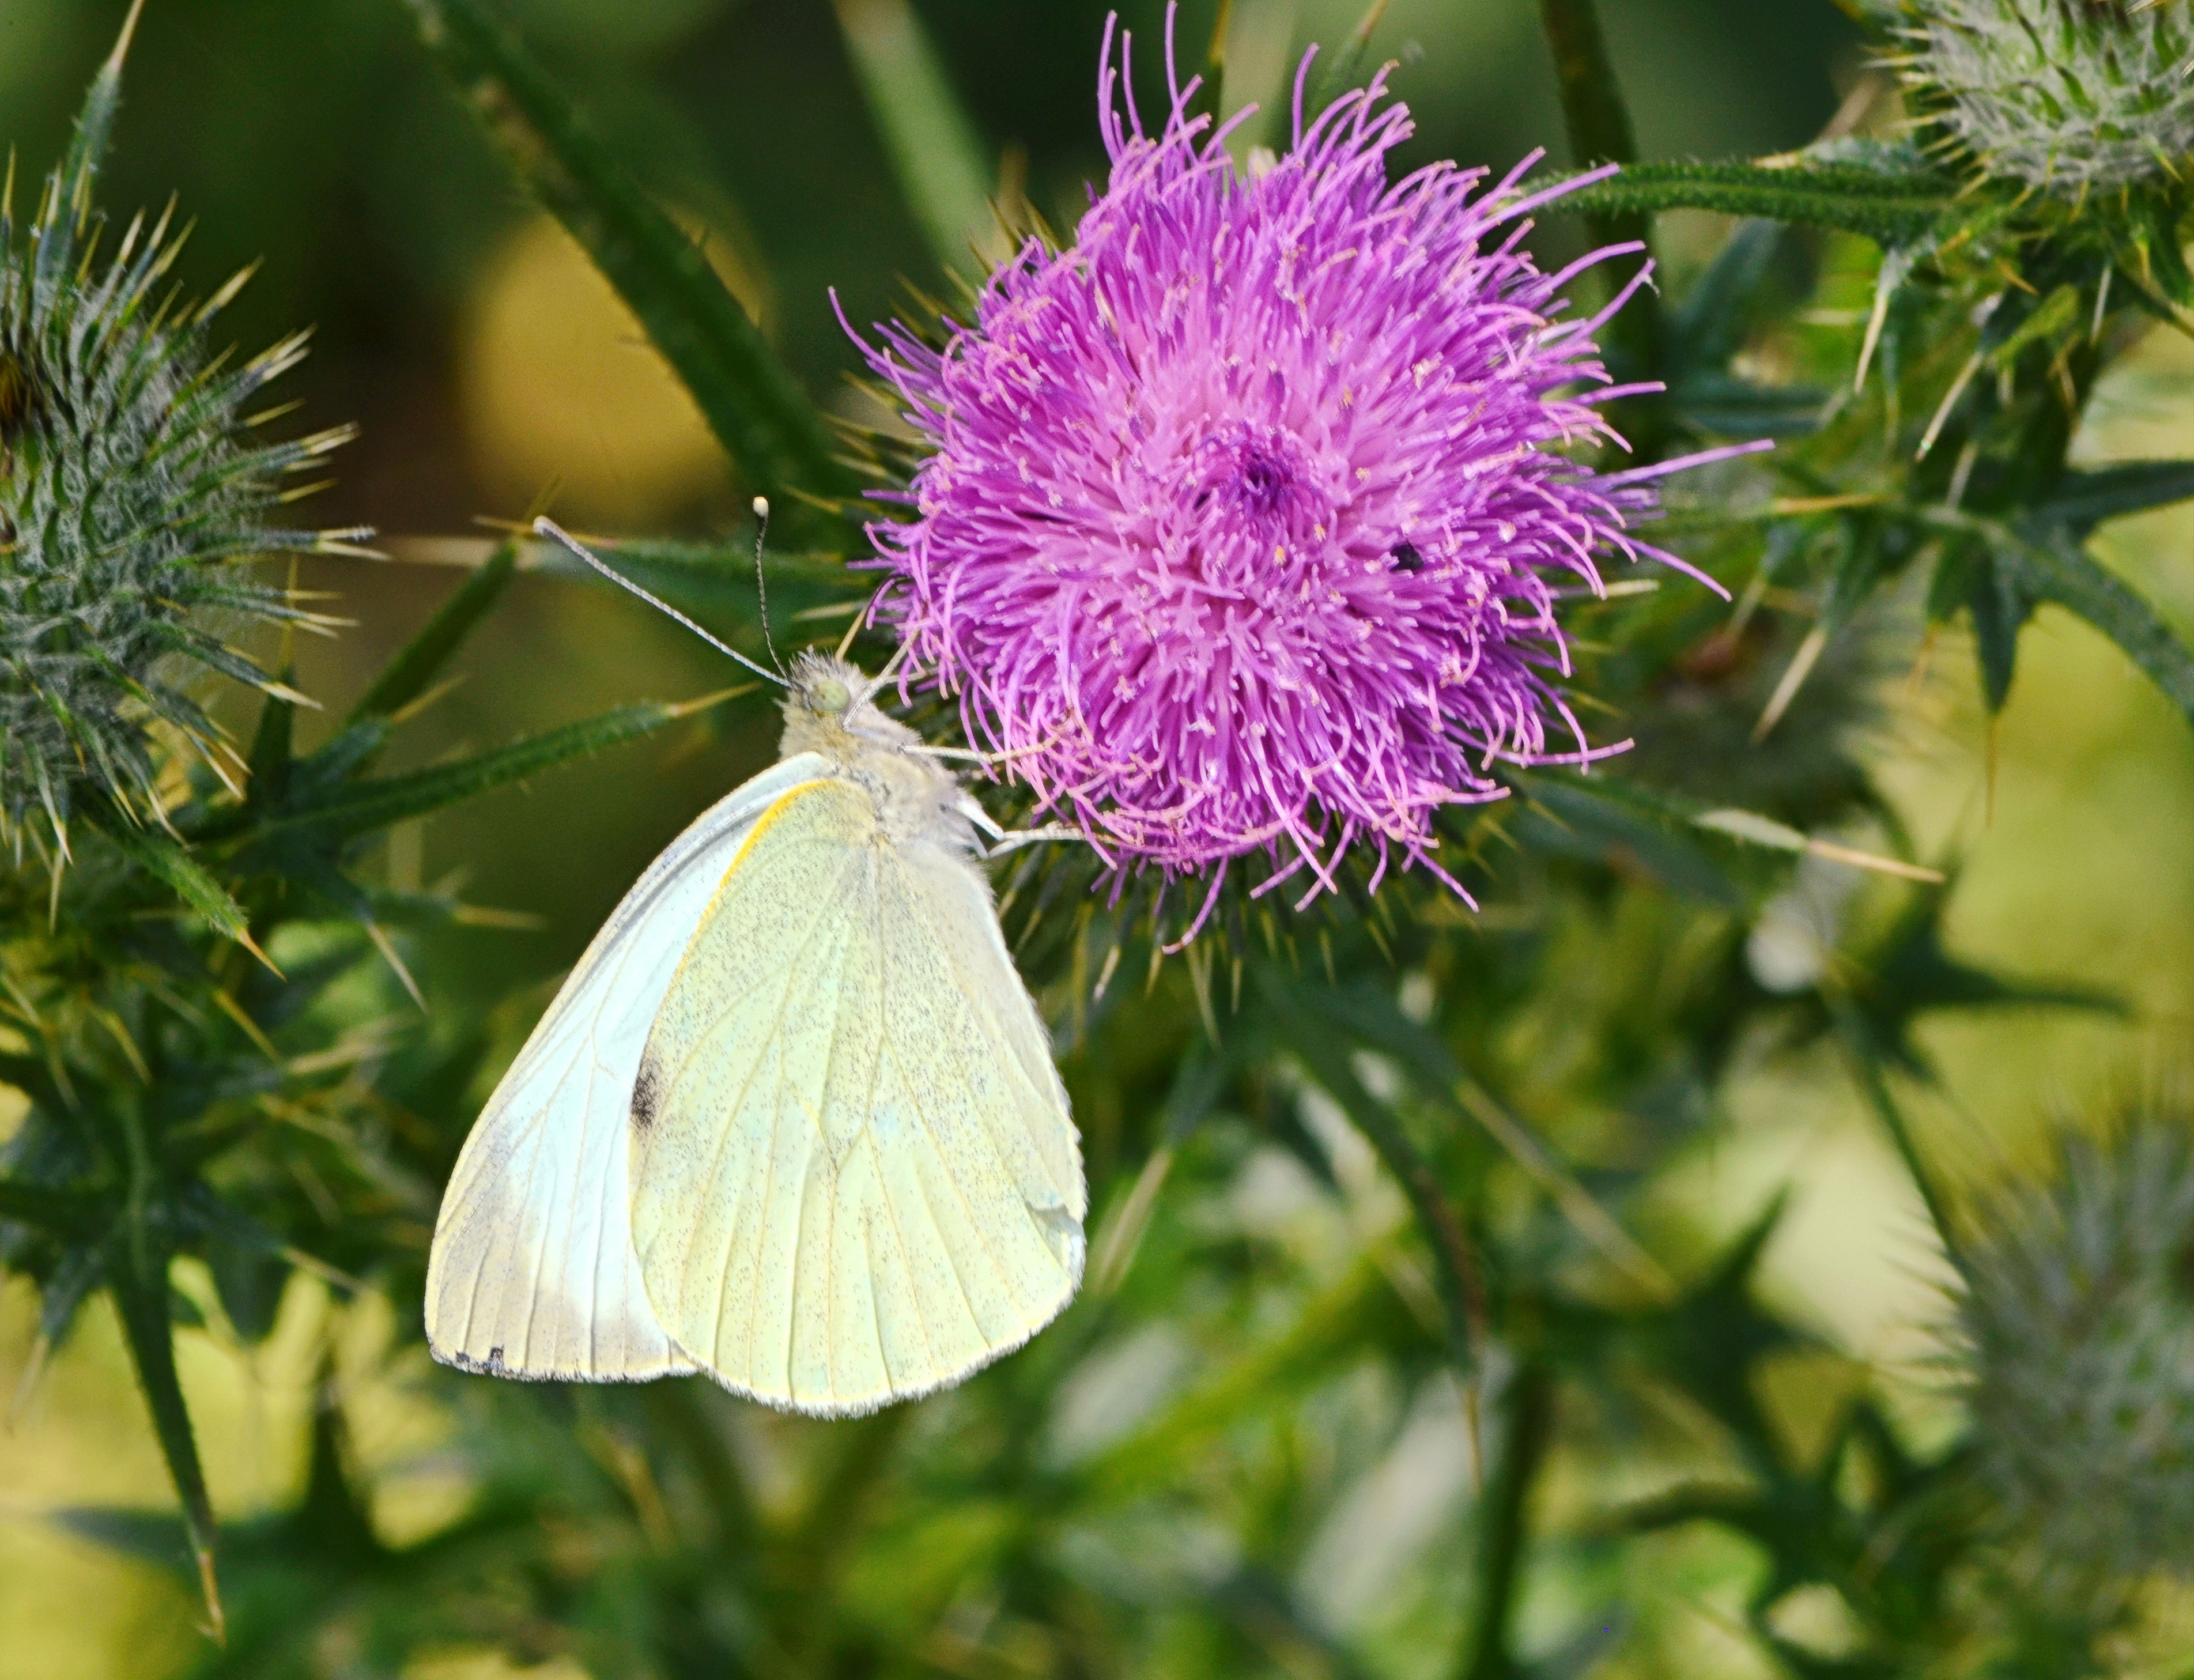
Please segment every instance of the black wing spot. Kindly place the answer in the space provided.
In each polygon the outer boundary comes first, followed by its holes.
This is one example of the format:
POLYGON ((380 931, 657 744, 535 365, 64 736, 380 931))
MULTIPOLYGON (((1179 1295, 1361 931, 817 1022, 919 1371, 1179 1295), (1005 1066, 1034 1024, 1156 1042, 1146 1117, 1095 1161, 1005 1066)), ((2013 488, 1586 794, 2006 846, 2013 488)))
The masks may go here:
POLYGON ((644 1061, 636 1080, 629 1110, 635 1132, 645 1135, 652 1127, 658 1113, 661 1095, 659 1070, 652 1062, 644 1061))
POLYGON ((1404 541, 1395 545, 1391 552, 1394 572, 1414 574, 1423 571, 1425 562, 1420 551, 1410 543, 1404 541))
POLYGON ((504 1348, 499 1344, 491 1348, 488 1353, 486 1364, 491 1369, 502 1366, 504 1362, 504 1348))

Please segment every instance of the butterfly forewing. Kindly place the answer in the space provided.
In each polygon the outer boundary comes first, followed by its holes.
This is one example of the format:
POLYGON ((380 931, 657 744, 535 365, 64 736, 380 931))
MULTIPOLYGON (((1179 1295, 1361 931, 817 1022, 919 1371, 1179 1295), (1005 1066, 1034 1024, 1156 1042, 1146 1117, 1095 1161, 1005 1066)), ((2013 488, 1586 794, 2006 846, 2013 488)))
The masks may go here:
POLYGON ((634 1097, 632 1226, 647 1294, 674 1345, 729 1386, 778 1405, 830 1415, 860 1412, 949 1383, 1026 1340, 1064 1306, 1079 1280, 1085 1199, 1075 1136, 1041 1023, 1006 954, 984 884, 963 854, 930 840, 887 844, 871 795, 856 782, 832 778, 789 792, 747 837, 662 1001, 634 1097))
POLYGON ((425 1311, 429 1344, 439 1359, 469 1368, 520 1377, 632 1381, 693 1368, 668 1338, 643 1289, 629 1224, 629 1108, 646 1034, 685 949, 744 837, 787 791, 827 772, 825 761, 804 754, 777 764, 712 807, 665 850, 611 915, 497 1088, 462 1152, 442 1205, 430 1257, 425 1311))

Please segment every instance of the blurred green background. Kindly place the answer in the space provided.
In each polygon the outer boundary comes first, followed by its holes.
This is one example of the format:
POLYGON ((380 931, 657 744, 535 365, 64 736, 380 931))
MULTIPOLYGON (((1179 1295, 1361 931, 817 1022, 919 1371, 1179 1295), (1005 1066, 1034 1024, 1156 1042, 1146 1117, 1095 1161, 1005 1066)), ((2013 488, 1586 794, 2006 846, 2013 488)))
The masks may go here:
MULTIPOLYGON (((313 324, 313 356, 285 385, 308 424, 361 423, 313 519, 377 526, 393 561, 316 562, 307 575, 357 627, 302 651, 302 686, 337 709, 450 590, 480 516, 519 518, 538 504, 599 532, 729 532, 741 498, 697 416, 574 247, 523 202, 424 60, 397 0, 152 0, 135 48, 106 203, 120 214, 175 196, 196 226, 181 272, 201 291, 254 259, 263 266, 222 323, 246 349, 313 324)), ((2007 969, 2111 986, 2134 1005, 2126 1024, 2040 1015, 1928 1028, 1954 1098, 1926 1107, 1928 1140, 1958 1171, 1987 1171, 2054 1110, 2181 1069, 2194 1009, 2194 744, 2162 701, 2085 628, 2045 612, 1993 742, 1957 646, 1892 684, 1871 757, 1931 855, 1964 857, 1950 924, 1960 953, 2007 969)), ((695 227, 809 388, 850 413, 853 355, 827 304, 834 285, 856 323, 890 314, 902 279, 933 289, 941 277, 879 142, 830 0, 512 0, 509 14, 654 189, 695 227)), ((0 1676, 160 1675, 195 1641, 192 1605, 166 1579, 68 1539, 39 1520, 53 1504, 169 1502, 151 1432, 102 1302, 0 1438, 0 1676)), ((431 882, 464 865, 468 900, 539 918, 537 927, 451 933, 422 965, 432 993, 555 974, 653 851, 704 803, 772 755, 774 721, 753 701, 722 722, 618 752, 399 836, 388 866, 431 882)), ((1734 1122, 1675 1177, 1668 1195, 1714 1228, 1733 1228, 1785 1177, 1801 1187, 1770 1268, 1774 1288, 1855 1356, 1878 1362, 1924 1412, 1933 1264, 1908 1190, 1828 1060, 1737 1091, 1734 1122)), ((1862 66, 1855 32, 1827 0, 1610 0, 1605 17, 1648 156, 1768 154, 1818 134, 1862 66)), ((722 686, 715 657, 630 601, 544 576, 524 579, 462 660, 468 679, 417 732, 415 755, 488 744, 631 698, 678 698, 722 686)), ((1100 0, 926 0, 916 7, 991 157, 1025 170, 1029 199, 1063 227, 1100 160, 1093 110, 1100 0)), ((1396 0, 1375 43, 1419 121, 1409 158, 1505 166, 1536 146, 1563 154, 1554 84, 1532 0, 1396 0)), ((249 1359, 200 1332, 182 1335, 184 1372, 220 1506, 239 1515, 287 1499, 300 1471, 297 1424, 324 1308, 304 1290, 272 1343, 249 1359)), ((126 9, 122 0, 0 0, 0 135, 40 174, 126 9)), ((1461 1513, 1465 1478, 1437 1469, 1442 1425, 1427 1418, 1415 1473, 1393 1461, 1359 1519, 1380 1545, 1334 1537, 1333 1616, 1375 1616, 1384 1586, 1461 1513)), ((2082 446, 2083 457, 2194 453, 2194 352, 2158 336, 2114 379, 2082 446)), ((434 1464, 432 1411, 363 1377, 356 1418, 364 1460, 388 1470, 376 1516, 394 1533, 432 1526, 455 1497, 434 1464)), ((1272 98, 1304 42, 1337 39, 1361 12, 1356 0, 1238 0, 1228 102, 1272 98)), ((1656 1581, 1707 1675, 1750 1672, 1716 1605, 1734 1567, 1716 1542, 1656 1581)), ((2183 628, 2194 624, 2194 517, 2182 511, 2116 526, 2115 555, 2183 628)), ((30 1288, 0 1285, 0 1400, 13 1389, 32 1335, 30 1288)), ((1146 109, 1157 97, 1159 4, 1122 8, 1147 45, 1136 66, 1146 109)), ((1720 230, 1676 217, 1664 234, 1678 279, 1720 230)), ((346 1318, 348 1368, 374 1370, 371 1313, 346 1318)), ((420 1675, 493 1675, 500 1660, 457 1652, 420 1675)), ((1180 38, 1201 43, 1215 6, 1184 5, 1180 38)))

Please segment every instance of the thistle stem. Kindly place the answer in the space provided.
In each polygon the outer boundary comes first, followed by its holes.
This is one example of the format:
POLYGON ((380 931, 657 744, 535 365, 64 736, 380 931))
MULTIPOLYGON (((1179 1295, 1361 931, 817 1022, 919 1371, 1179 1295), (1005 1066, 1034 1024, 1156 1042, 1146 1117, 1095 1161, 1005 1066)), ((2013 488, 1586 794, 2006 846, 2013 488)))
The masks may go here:
MULTIPOLYGON (((1542 20, 1554 60, 1573 160, 1578 168, 1635 162, 1638 150, 1632 121, 1612 65, 1594 0, 1541 0, 1542 20)), ((1624 381, 1661 379, 1666 371, 1668 332, 1657 296, 1651 287, 1642 287, 1608 326, 1606 346, 1620 360, 1624 381)), ((1658 396, 1639 396, 1611 406, 1617 424, 1640 459, 1655 458, 1667 424, 1665 400, 1658 396)), ((1645 211, 1628 210, 1590 215, 1584 219, 1593 244, 1602 246, 1637 242, 1645 246, 1640 261, 1653 262, 1651 217, 1645 211)))
POLYGON ((1508 1651, 1508 1637, 1522 1574, 1530 1497, 1552 1438, 1556 1410, 1551 1369, 1535 1357, 1527 1357, 1503 1387, 1500 1400, 1499 1454, 1483 1499, 1476 1560, 1475 1621, 1460 1674, 1462 1680, 1508 1680, 1518 1670, 1508 1651))

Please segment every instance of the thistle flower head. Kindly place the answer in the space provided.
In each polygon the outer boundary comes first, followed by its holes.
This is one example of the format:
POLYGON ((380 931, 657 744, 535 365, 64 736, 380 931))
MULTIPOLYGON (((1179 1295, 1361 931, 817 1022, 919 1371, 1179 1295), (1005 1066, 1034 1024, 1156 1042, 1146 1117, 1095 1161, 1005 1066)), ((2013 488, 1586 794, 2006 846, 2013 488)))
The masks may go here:
POLYGON ((181 309, 164 286, 177 251, 164 216, 149 230, 135 222, 102 268, 87 167, 49 177, 37 211, 19 242, 9 194, 0 197, 0 820, 18 854, 27 831, 66 847, 69 814, 90 794, 141 820, 157 808, 158 728, 170 726, 218 766, 216 732, 182 686, 193 665, 261 685, 265 676, 221 639, 223 627, 246 618, 302 618, 281 591, 256 583, 233 563, 267 552, 325 547, 337 533, 282 532, 261 525, 284 476, 342 441, 340 432, 273 445, 251 437, 244 406, 263 385, 300 359, 302 337, 233 369, 205 354, 205 323, 229 293, 198 309, 181 309))
POLYGON ((1542 273, 1522 245, 1538 194, 1519 184, 1536 158, 1496 182, 1442 162, 1389 182, 1387 157, 1412 130, 1379 77, 1307 123, 1298 74, 1292 147, 1240 172, 1182 85, 1155 135, 1117 98, 1108 37, 1100 98, 1111 176, 1064 250, 1031 241, 991 276, 968 325, 938 350, 896 325, 867 353, 928 448, 905 498, 912 519, 870 529, 889 579, 877 611, 900 630, 911 673, 959 696, 970 739, 1005 752, 1044 804, 1070 815, 1110 862, 1195 872, 1256 853, 1273 860, 1262 888, 1301 872, 1314 896, 1348 848, 1428 866, 1442 808, 1497 797, 1492 763, 1548 760, 1548 713, 1582 755, 1584 741, 1555 685, 1570 668, 1555 607, 1563 589, 1598 590, 1600 556, 1653 554, 1625 531, 1654 507, 1653 469, 1602 475, 1571 453, 1613 439, 1599 406, 1614 393, 1591 341, 1595 321, 1563 321, 1562 287, 1605 250, 1559 274, 1542 273))
POLYGON ((2030 1551, 2042 1580, 2076 1597, 2165 1569, 2194 1574, 2194 1129, 2157 1117, 2128 1126, 2107 1144, 2077 1140, 2066 1144, 2053 1182, 2002 1195, 1986 1215, 1979 1238, 1958 1258, 1965 1285, 1959 1319, 1969 1361, 1967 1389, 1979 1468, 2012 1531, 2030 1551))
POLYGON ((1984 169, 2067 198, 2142 183, 2180 179, 2194 147, 2194 13, 2178 0, 1910 0, 1904 32, 1914 47, 1904 66, 1907 83, 1984 169))

